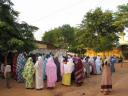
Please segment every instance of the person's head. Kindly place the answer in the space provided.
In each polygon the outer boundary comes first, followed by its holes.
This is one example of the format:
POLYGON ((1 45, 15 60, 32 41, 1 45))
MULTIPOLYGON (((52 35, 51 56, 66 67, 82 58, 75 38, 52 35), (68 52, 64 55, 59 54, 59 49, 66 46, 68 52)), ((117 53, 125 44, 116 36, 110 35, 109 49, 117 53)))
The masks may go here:
POLYGON ((110 65, 110 57, 109 57, 104 60, 104 65, 110 65))
POLYGON ((67 57, 62 57, 64 58, 63 61, 64 64, 67 64, 68 60, 67 57))
POLYGON ((49 58, 51 56, 48 54, 47 53, 46 58, 49 58))

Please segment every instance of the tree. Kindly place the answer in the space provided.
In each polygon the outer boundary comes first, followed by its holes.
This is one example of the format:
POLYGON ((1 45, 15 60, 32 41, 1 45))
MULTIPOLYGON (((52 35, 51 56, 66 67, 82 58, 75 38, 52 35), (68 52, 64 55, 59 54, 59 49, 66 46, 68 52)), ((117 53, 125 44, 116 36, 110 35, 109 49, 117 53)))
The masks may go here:
MULTIPOLYGON (((128 2, 127 4, 119 5, 118 8, 117 13, 116 11, 114 15, 116 19, 115 25, 116 24, 117 24, 121 27, 119 27, 121 30, 119 35, 123 35, 124 37, 125 33, 123 32, 126 27, 128 27, 128 2)), ((123 57, 126 58, 128 58, 128 51, 127 51, 128 49, 128 45, 119 45, 120 49, 121 47, 123 57)))
POLYGON ((60 29, 61 29, 61 32, 65 46, 64 44, 65 49, 66 48, 72 45, 72 41, 73 42, 75 37, 74 36, 74 28, 67 24, 63 25, 60 29))
POLYGON ((120 28, 122 28, 121 32, 123 32, 125 27, 128 27, 128 2, 127 4, 119 5, 118 8, 117 13, 116 11, 114 16, 116 19, 115 25, 116 24, 120 25, 120 28))
POLYGON ((43 41, 46 42, 50 43, 59 48, 62 46, 62 40, 61 31, 59 27, 57 28, 56 28, 52 30, 45 32, 44 36, 42 38, 43 41))
POLYGON ((54 45, 59 48, 67 48, 71 46, 73 42, 74 38, 74 28, 69 25, 66 24, 62 26, 54 29, 47 32, 45 32, 44 36, 42 38, 43 41, 48 42, 54 45))
POLYGON ((81 38, 83 34, 82 35, 80 30, 82 30, 78 27, 75 27, 74 30, 74 40, 73 40, 71 45, 68 50, 71 52, 78 53, 80 56, 80 54, 84 54, 86 50, 86 49, 84 45, 84 40, 81 40, 81 38))
POLYGON ((1 50, 5 52, 7 52, 9 50, 22 50, 23 52, 23 49, 30 50, 34 47, 34 43, 33 42, 34 38, 32 32, 36 31, 38 28, 34 26, 32 26, 24 22, 23 23, 19 23, 17 19, 18 17, 19 12, 18 12, 13 9, 13 5, 15 5, 10 1, 12 0, 0 0, 0 42, 1 40, 0 45, 0 50, 1 50))
POLYGON ((80 32, 77 34, 81 34, 78 39, 80 43, 84 44, 85 49, 86 48, 90 48, 96 51, 103 51, 110 50, 115 46, 118 41, 118 39, 117 32, 118 34, 119 30, 117 30, 118 25, 114 25, 115 19, 113 18, 113 14, 112 12, 107 10, 107 11, 104 12, 100 9, 102 8, 96 8, 94 11, 92 10, 88 12, 87 13, 84 17, 83 21, 82 19, 82 24, 80 26, 80 32))

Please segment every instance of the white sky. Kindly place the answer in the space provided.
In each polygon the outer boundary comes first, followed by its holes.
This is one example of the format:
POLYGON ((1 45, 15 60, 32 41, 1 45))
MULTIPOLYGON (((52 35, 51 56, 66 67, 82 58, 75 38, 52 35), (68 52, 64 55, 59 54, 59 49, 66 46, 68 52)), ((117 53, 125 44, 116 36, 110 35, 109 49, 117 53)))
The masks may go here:
POLYGON ((44 32, 54 28, 60 26, 64 24, 69 24, 72 26, 76 26, 82 22, 83 17, 89 10, 94 9, 97 7, 101 7, 103 9, 107 10, 107 9, 115 11, 118 5, 124 4, 128 3, 128 0, 10 0, 15 4, 14 9, 20 12, 19 16, 19 20, 27 22, 29 24, 31 24, 36 26, 40 29, 38 31, 34 33, 34 35, 37 40, 41 40, 41 38, 44 32))

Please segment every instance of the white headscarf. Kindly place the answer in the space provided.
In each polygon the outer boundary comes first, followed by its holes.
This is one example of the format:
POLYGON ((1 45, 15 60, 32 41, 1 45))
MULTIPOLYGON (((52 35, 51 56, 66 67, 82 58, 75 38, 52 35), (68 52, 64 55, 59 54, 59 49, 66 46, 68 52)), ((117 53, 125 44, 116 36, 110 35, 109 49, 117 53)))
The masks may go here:
POLYGON ((96 65, 101 65, 102 64, 101 57, 97 56, 97 58, 95 62, 96 62, 96 65))
POLYGON ((90 63, 94 63, 94 61, 93 57, 90 57, 89 60, 90 63))
POLYGON ((73 60, 71 57, 70 60, 69 58, 67 64, 64 64, 64 73, 72 73, 74 69, 74 65, 73 60))
POLYGON ((105 63, 110 64, 110 57, 106 58, 104 61, 104 65, 105 63))

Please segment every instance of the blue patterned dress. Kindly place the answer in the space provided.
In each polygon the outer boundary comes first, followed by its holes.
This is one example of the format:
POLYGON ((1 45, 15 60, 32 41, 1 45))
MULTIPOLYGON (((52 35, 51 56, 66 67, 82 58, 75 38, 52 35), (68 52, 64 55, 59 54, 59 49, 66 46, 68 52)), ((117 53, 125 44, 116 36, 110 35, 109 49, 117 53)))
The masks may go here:
POLYGON ((25 57, 23 53, 20 53, 17 58, 17 64, 16 69, 17 81, 19 82, 23 82, 24 80, 22 74, 26 61, 25 57))

